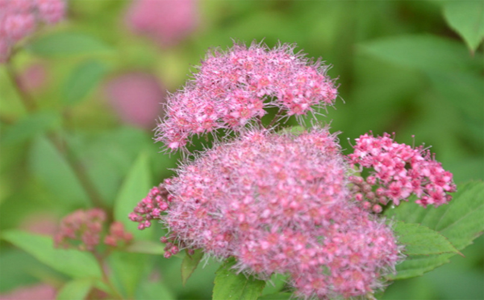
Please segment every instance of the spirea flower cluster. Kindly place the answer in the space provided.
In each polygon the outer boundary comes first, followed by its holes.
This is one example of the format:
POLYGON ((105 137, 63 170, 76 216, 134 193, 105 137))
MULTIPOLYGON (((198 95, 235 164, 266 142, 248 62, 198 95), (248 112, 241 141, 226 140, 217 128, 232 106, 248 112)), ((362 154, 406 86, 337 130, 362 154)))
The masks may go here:
MULTIPOLYGON (((372 168, 373 172, 367 179, 368 184, 375 187, 376 195, 380 198, 382 203, 386 204, 385 198, 391 200, 395 205, 399 205, 401 200, 408 200, 408 197, 413 193, 419 198, 416 202, 422 206, 433 205, 437 207, 450 201, 453 197, 447 193, 456 191, 456 187, 452 179, 453 175, 449 172, 444 170, 439 162, 432 159, 429 151, 419 147, 415 149, 407 145, 397 143, 387 134, 381 137, 376 137, 366 134, 357 139, 354 153, 349 155, 351 163, 366 168, 372 168)), ((359 193, 355 196, 361 198, 363 194, 359 193)))
POLYGON ((169 96, 167 100, 165 119, 157 127, 157 140, 164 142, 169 149, 175 150, 185 146, 192 135, 211 132, 220 128, 237 131, 244 127, 250 121, 261 117, 266 113, 264 109, 270 107, 277 107, 288 115, 303 115, 307 113, 316 105, 332 105, 337 97, 337 91, 332 81, 326 74, 327 67, 318 62, 312 62, 301 54, 294 54, 294 45, 281 45, 273 49, 253 43, 250 47, 236 44, 227 52, 216 50, 207 56, 192 80, 180 91, 169 96))
MULTIPOLYGON (((87 210, 77 210, 62 219, 60 226, 54 237, 54 242, 56 247, 67 248, 74 248, 85 251, 94 251, 95 247, 100 243, 101 238, 106 219, 106 215, 104 211, 97 208, 87 210)), ((131 233, 125 231, 124 226, 121 222, 114 222, 110 224, 108 233, 105 236, 103 241, 106 245, 114 247, 123 246, 130 242, 133 237, 131 233)))
POLYGON ((13 45, 22 39, 34 32, 39 23, 44 23, 51 24, 59 22, 64 16, 66 7, 64 0, 0 0, 0 63, 5 62, 8 58, 13 45))
POLYGON ((380 287, 379 276, 393 271, 398 257, 398 246, 390 228, 350 201, 347 178, 348 168, 333 135, 326 129, 315 129, 297 136, 273 133, 266 131, 250 131, 231 143, 219 145, 207 151, 192 163, 179 168, 177 177, 168 180, 160 187, 155 187, 130 216, 131 220, 140 222, 140 227, 145 228, 150 219, 161 218, 171 232, 169 238, 183 242, 185 247, 193 249, 201 248, 218 258, 237 257, 237 270, 267 278, 274 273, 286 273, 291 275, 291 282, 301 295, 323 297, 333 295, 351 296, 362 295, 380 287))
POLYGON ((382 287, 381 278, 395 271, 395 265, 401 258, 401 249, 390 225, 379 214, 391 200, 395 205, 415 193, 420 199, 416 202, 425 207, 429 204, 439 205, 450 201, 449 192, 455 191, 451 173, 444 171, 427 150, 396 143, 387 135, 376 137, 366 134, 357 139, 353 154, 343 155, 335 137, 327 128, 318 127, 295 134, 262 127, 261 119, 266 113, 265 108, 275 107, 287 115, 304 116, 316 106, 332 105, 337 95, 334 85, 325 73, 327 68, 294 53, 293 46, 284 45, 271 49, 253 43, 250 47, 236 45, 226 53, 216 51, 208 56, 186 87, 168 98, 165 118, 158 127, 157 139, 173 150, 185 147, 191 135, 207 133, 220 128, 237 132, 234 138, 226 137, 211 148, 195 155, 195 159, 185 161, 177 170, 177 175, 154 187, 128 217, 142 229, 150 227, 152 220, 160 220, 170 232, 160 240, 166 244, 166 258, 183 249, 190 251, 199 248, 220 259, 236 257, 235 270, 267 279, 274 273, 288 274, 297 295, 306 298, 335 299, 367 295, 382 287), (370 169, 370 175, 363 177, 354 170, 356 166, 370 169))

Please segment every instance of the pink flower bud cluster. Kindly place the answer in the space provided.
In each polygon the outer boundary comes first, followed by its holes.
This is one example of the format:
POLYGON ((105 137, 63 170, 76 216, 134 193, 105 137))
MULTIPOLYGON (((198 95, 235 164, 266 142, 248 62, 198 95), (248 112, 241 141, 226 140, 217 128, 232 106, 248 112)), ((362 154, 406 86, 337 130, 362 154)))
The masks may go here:
POLYGON ((254 43, 249 47, 236 44, 227 52, 216 50, 206 58, 192 80, 186 85, 184 89, 169 96, 167 100, 165 119, 158 125, 157 141, 162 141, 170 149, 175 150, 185 146, 190 136, 197 134, 208 133, 220 128, 236 131, 240 131, 242 127, 255 118, 260 118, 266 113, 264 109, 270 107, 276 107, 290 115, 303 115, 312 110, 312 106, 319 105, 332 105, 337 97, 337 91, 332 81, 326 74, 327 66, 322 65, 320 61, 314 63, 302 54, 295 54, 293 45, 281 45, 273 49, 254 43))
MULTIPOLYGON (((101 236, 106 219, 106 215, 104 211, 98 208, 87 210, 77 210, 64 218, 61 222, 60 227, 54 237, 54 242, 56 247, 69 248, 76 248, 85 251, 94 251, 95 247, 100 243, 101 236)), ((110 227, 109 234, 105 237, 104 242, 107 245, 115 247, 129 243, 132 239, 132 234, 125 231, 122 223, 118 222, 113 222, 110 227)))
POLYGON ((128 12, 126 20, 129 27, 135 32, 140 34, 144 34, 152 38, 162 46, 172 46, 179 42, 193 31, 197 26, 199 22, 199 17, 197 0, 134 0, 128 12))
POLYGON ((11 49, 15 43, 34 32, 37 25, 40 22, 51 24, 58 22, 64 17, 65 11, 65 4, 64 0, 0 0, 0 63, 4 62, 8 59, 11 49))
POLYGON ((162 214, 169 206, 168 199, 172 200, 172 196, 169 196, 168 192, 163 184, 161 184, 157 187, 153 187, 150 191, 148 195, 138 203, 133 212, 128 216, 131 221, 139 223, 138 229, 142 230, 151 226, 151 220, 156 219, 161 219, 162 214))
MULTIPOLYGON (((170 238, 191 249, 200 248, 219 258, 236 257, 238 270, 265 278, 274 273, 286 273, 291 275, 291 282, 300 295, 309 297, 356 296, 371 292, 381 285, 377 278, 393 271, 398 258, 399 249, 391 229, 381 221, 374 220, 372 215, 358 207, 351 199, 346 176, 348 169, 334 136, 325 129, 315 129, 296 136, 287 133, 277 134, 267 131, 251 131, 243 133, 240 138, 226 144, 219 145, 205 152, 192 162, 178 169, 178 176, 166 181, 164 185, 170 196, 169 206, 160 218, 170 230, 170 238)), ((151 215, 145 208, 149 204, 152 212, 157 204, 152 204, 157 195, 150 192, 149 196, 141 201, 130 218, 138 222, 144 222, 143 215, 151 215)))
MULTIPOLYGON (((365 168, 373 168, 372 175, 366 178, 367 183, 375 187, 374 195, 379 198, 379 201, 386 204, 385 197, 392 201, 395 205, 399 205, 401 200, 408 201, 409 195, 414 194, 419 198, 416 202, 422 206, 433 205, 437 207, 450 201, 452 197, 446 193, 455 192, 456 187, 452 179, 453 175, 442 168, 441 164, 433 159, 429 151, 419 147, 415 149, 407 145, 396 143, 387 133, 382 137, 375 137, 371 135, 365 134, 356 139, 356 144, 354 147, 354 153, 349 155, 350 162, 354 165, 358 165, 365 168)), ((362 198, 363 194, 359 193, 354 197, 362 198)), ((364 195, 368 200, 368 192, 364 195)))
POLYGON ((108 236, 107 234, 104 239, 104 244, 114 247, 124 246, 130 242, 133 238, 133 235, 130 233, 125 231, 124 224, 118 221, 116 221, 110 224, 108 236))

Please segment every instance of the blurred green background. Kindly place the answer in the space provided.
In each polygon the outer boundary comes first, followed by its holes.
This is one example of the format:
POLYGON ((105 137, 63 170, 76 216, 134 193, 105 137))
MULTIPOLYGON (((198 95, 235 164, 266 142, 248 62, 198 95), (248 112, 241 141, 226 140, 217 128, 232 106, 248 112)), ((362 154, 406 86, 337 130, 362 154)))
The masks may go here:
MULTIPOLYGON (((180 88, 210 47, 229 48, 234 40, 246 43, 263 40, 270 48, 278 43, 294 43, 310 57, 319 57, 332 66, 328 74, 339 84, 340 98, 321 121, 330 124, 333 131, 341 132, 339 138, 344 149, 352 150, 348 140, 370 131, 376 134, 395 132, 397 141, 410 144, 432 146, 431 150, 446 169, 454 173, 456 183, 484 179, 484 63, 482 41, 484 29, 478 29, 477 43, 454 22, 455 18, 473 19, 476 11, 459 7, 458 1, 263 1, 207 0, 195 2, 194 27, 176 43, 162 46, 149 37, 133 33, 124 22, 131 1, 111 0, 70 0, 67 20, 55 27, 45 28, 24 42, 12 60, 12 70, 0 65, 1 176, 0 181, 0 229, 22 228, 28 230, 50 232, 58 220, 75 209, 91 207, 92 192, 87 192, 75 169, 80 168, 103 207, 112 207, 124 178, 141 152, 149 158, 154 185, 171 175, 179 156, 159 153, 159 145, 153 144, 151 126, 137 126, 127 120, 106 91, 108 85, 122 74, 147 73, 164 89, 173 92, 180 88), (27 110, 12 82, 12 71, 20 82, 36 79, 21 77, 33 66, 41 66, 43 83, 24 88, 37 108, 27 110)), ((455 256, 450 263, 421 277, 393 283, 380 298, 385 299, 484 299, 484 238, 480 237, 463 252, 465 257, 455 256)), ((37 262, 34 258, 4 242, 0 242, 0 294, 38 282, 46 282, 55 285, 65 280, 63 276, 37 262)), ((177 299, 210 299, 217 263, 211 262, 196 271, 185 287, 180 284, 180 260, 150 257, 153 272, 177 299)), ((484 5, 482 1, 467 1, 466 5, 478 7, 477 19, 484 25, 484 5)), ((142 102, 143 92, 133 91, 130 110, 142 102)))

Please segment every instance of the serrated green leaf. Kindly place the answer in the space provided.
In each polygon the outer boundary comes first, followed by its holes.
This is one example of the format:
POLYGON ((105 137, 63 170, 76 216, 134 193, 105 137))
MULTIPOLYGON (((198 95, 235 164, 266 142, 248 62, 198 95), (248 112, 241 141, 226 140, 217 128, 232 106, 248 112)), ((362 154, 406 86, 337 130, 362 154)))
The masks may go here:
POLYGON ((253 276, 247 276, 243 274, 235 274, 232 269, 236 261, 232 258, 228 260, 217 270, 214 285, 215 283, 212 300, 256 300, 260 296, 265 285, 265 281, 255 279, 253 276))
POLYGON ((77 104, 87 96, 99 83, 107 72, 108 68, 106 65, 99 61, 88 60, 81 63, 74 69, 63 86, 63 100, 66 104, 71 105, 77 104))
POLYGON ((482 55, 476 54, 473 58, 468 52, 465 46, 455 41, 434 36, 428 35, 410 35, 408 36, 390 37, 363 43, 358 46, 359 51, 369 54, 386 61, 406 67, 415 68, 424 71, 468 71, 481 72, 483 65, 482 55))
POLYGON ((74 280, 66 283, 59 291, 56 296, 56 300, 83 300, 86 298, 93 286, 93 282, 89 279, 77 279, 79 280, 74 280))
POLYGON ((44 35, 32 41, 27 47, 30 51, 36 55, 50 57, 75 55, 98 52, 105 52, 111 50, 106 44, 94 37, 86 34, 75 32, 66 32, 58 32, 47 35, 44 35))
POLYGON ((183 259, 181 266, 181 272, 182 282, 184 286, 191 275, 197 267, 204 254, 202 250, 201 249, 197 249, 194 253, 193 255, 188 255, 188 252, 183 259))
POLYGON ((2 238, 30 254, 45 264, 58 271, 75 278, 102 278, 100 267, 91 253, 70 249, 58 249, 54 248, 53 240, 49 237, 32 234, 19 230, 9 230, 2 233, 2 238))
POLYGON ((398 243, 405 246, 404 254, 411 256, 422 255, 427 255, 449 253, 458 253, 458 251, 447 239, 447 238, 437 232, 419 224, 411 223, 405 223, 400 221, 396 223, 394 230, 398 238, 398 243))
POLYGON ((265 295, 258 298, 258 300, 287 300, 292 299, 292 293, 287 293, 279 292, 281 293, 277 293, 265 295))
POLYGON ((164 247, 165 249, 165 246, 159 242, 155 242, 146 240, 136 240, 131 244, 126 247, 127 248, 122 249, 122 251, 134 253, 150 254, 157 255, 163 255, 165 252, 164 247))
POLYGON ((111 275, 114 283, 121 292, 128 298, 132 298, 138 290, 141 280, 148 270, 148 257, 145 255, 136 253, 114 252, 108 257, 109 264, 113 272, 111 275))
POLYGON ((2 136, 2 141, 3 145, 7 146, 26 141, 49 130, 59 126, 61 122, 61 119, 58 113, 51 111, 42 111, 27 116, 8 128, 2 136))
POLYGON ((449 26, 457 32, 464 40, 471 51, 474 52, 477 48, 484 38, 484 1, 467 1, 461 0, 459 1, 449 1, 444 4, 444 16, 449 26))
POLYGON ((126 230, 134 234, 135 238, 140 239, 148 240, 152 233, 151 228, 140 230, 137 229, 138 224, 129 220, 128 218, 128 214, 133 211, 138 202, 147 195, 151 187, 151 175, 149 167, 149 160, 146 153, 141 153, 134 163, 124 181, 115 201, 114 212, 115 220, 122 222, 125 226, 126 230))
MULTIPOLYGON (((413 223, 420 224, 438 232, 447 238, 450 243, 458 250, 461 250, 470 244, 476 238, 481 235, 484 229, 484 194, 484 183, 481 181, 477 181, 458 186, 458 190, 453 199, 447 204, 437 208, 429 207, 425 209, 413 203, 402 203, 399 207, 387 210, 385 215, 407 223, 413 223)), ((421 275, 426 272, 430 271, 447 262, 455 254, 441 254, 443 255, 417 256, 411 255, 402 263, 396 266, 398 274, 393 279, 408 278, 421 275)))
POLYGON ((439 266, 449 262, 449 258, 455 254, 439 254, 441 255, 419 256, 409 256, 401 263, 396 266, 397 275, 391 275, 387 276, 388 279, 393 280, 398 280, 420 276, 427 272, 431 271, 439 266))
POLYGON ((61 199, 70 204, 77 207, 90 207, 89 198, 79 182, 75 174, 69 165, 53 144, 46 137, 39 137, 33 143, 30 156, 30 164, 33 175, 40 179, 42 183, 46 185, 49 189, 61 199))

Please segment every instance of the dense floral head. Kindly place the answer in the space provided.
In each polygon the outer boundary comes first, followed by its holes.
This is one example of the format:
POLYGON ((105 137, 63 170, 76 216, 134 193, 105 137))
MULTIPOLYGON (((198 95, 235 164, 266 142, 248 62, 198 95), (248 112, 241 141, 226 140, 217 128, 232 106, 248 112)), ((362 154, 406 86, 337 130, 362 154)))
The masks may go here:
POLYGON ((266 113, 264 109, 270 107, 277 107, 280 111, 290 115, 300 116, 308 113, 316 105, 324 106, 333 104, 337 96, 337 91, 332 81, 326 74, 327 66, 322 65, 319 61, 313 62, 302 55, 293 53, 295 46, 285 44, 271 49, 265 46, 253 43, 249 48, 243 45, 236 44, 226 52, 216 50, 209 54, 199 68, 199 72, 194 74, 194 78, 181 90, 169 96, 167 100, 166 111, 166 116, 157 129, 157 141, 162 141, 170 149, 174 150, 185 147, 189 137, 196 134, 208 133, 220 128, 234 131, 238 131, 255 118, 261 118, 266 113))
MULTIPOLYGON (((392 201, 397 206, 401 200, 407 201, 411 194, 415 194, 418 198, 417 203, 424 207, 428 205, 438 206, 448 202, 453 198, 447 193, 456 191, 456 187, 452 179, 453 175, 442 168, 441 164, 432 158, 430 152, 422 147, 414 148, 404 144, 396 143, 387 133, 382 137, 376 137, 366 134, 356 139, 356 144, 354 148, 354 153, 349 155, 350 162, 361 167, 374 169, 366 179, 366 185, 370 186, 369 193, 364 194, 373 199, 377 197, 382 204, 392 201), (372 187, 375 187, 375 193, 371 192, 372 187)), ((360 201, 365 191, 361 178, 355 177, 354 184, 362 186, 362 194, 356 196, 360 201)))
POLYGON ((30 34, 35 30, 37 23, 42 22, 50 24, 58 22, 64 17, 65 11, 65 4, 64 0, 0 0, 0 63, 7 60, 12 47, 17 42, 30 34))
POLYGON ((231 143, 219 145, 205 152, 192 162, 180 167, 177 177, 167 180, 159 187, 155 187, 129 217, 140 223, 141 228, 148 227, 150 219, 161 219, 170 231, 169 237, 183 247, 200 248, 219 258, 236 257, 238 270, 265 278, 274 273, 291 274, 291 282, 300 295, 324 297, 335 295, 352 296, 365 294, 379 287, 378 278, 384 273, 392 271, 398 258, 398 248, 391 230, 353 202, 347 188, 347 167, 334 136, 325 129, 316 129, 296 136, 286 133, 278 134, 268 131, 247 131, 231 143))

